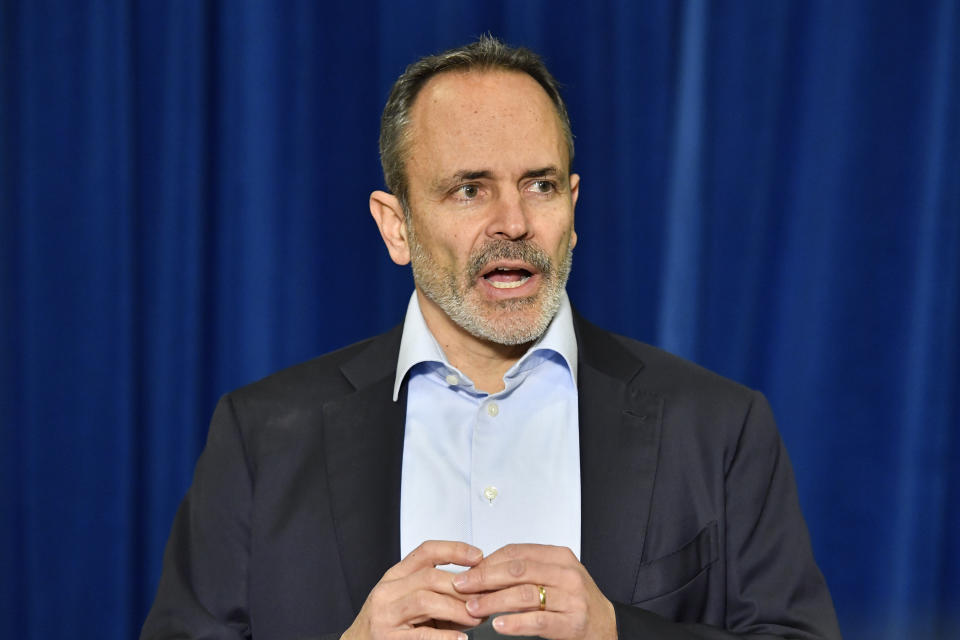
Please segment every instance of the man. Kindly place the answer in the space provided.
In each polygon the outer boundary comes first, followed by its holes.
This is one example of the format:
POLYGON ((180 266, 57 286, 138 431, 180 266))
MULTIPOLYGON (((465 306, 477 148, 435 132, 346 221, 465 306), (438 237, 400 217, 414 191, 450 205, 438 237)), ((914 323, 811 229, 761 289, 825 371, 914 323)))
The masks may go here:
POLYGON ((381 154, 389 192, 374 191, 369 206, 393 261, 413 268, 416 287, 403 327, 277 374, 223 397, 215 412, 206 449, 172 530, 159 591, 141 637, 268 638, 464 638, 463 630, 482 624, 502 634, 560 639, 789 637, 839 638, 827 587, 813 560, 787 457, 763 396, 646 345, 601 331, 572 312, 564 290, 576 238, 573 221, 580 181, 570 170, 574 150, 568 117, 554 79, 534 54, 483 37, 471 45, 422 60, 409 67, 395 85, 382 118, 381 154))

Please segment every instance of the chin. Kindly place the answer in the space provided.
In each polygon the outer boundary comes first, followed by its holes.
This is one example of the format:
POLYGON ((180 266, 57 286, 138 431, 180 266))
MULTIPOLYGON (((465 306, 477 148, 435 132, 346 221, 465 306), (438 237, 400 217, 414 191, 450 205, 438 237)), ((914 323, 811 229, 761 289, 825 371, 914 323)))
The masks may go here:
POLYGON ((504 345, 520 345, 535 341, 543 334, 552 318, 552 313, 549 318, 540 304, 533 309, 527 304, 525 309, 519 310, 512 308, 504 309, 502 304, 498 304, 499 309, 492 313, 476 314, 466 322, 460 324, 463 328, 476 337, 504 345))

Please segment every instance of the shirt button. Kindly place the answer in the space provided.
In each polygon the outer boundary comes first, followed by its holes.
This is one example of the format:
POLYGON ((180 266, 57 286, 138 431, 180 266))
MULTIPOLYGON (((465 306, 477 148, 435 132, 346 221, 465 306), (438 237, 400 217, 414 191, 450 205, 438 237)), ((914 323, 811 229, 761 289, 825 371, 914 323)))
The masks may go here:
POLYGON ((491 485, 486 487, 483 491, 483 495, 491 504, 497 497, 499 492, 496 487, 491 485))
POLYGON ((487 411, 488 415, 492 417, 496 417, 499 412, 499 408, 496 402, 491 402, 487 404, 487 411))
POLYGON ((453 374, 448 374, 445 378, 446 383, 451 386, 455 386, 459 383, 459 379, 457 375, 453 374))

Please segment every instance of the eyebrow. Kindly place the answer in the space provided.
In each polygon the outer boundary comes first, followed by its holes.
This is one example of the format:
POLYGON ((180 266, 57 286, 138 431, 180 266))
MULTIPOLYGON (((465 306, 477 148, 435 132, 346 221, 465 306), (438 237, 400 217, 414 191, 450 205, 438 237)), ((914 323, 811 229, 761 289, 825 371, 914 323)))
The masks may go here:
MULTIPOLYGON (((434 185, 435 191, 442 192, 456 185, 466 182, 482 179, 493 179, 493 173, 489 170, 462 170, 457 172, 448 178, 437 180, 434 185)), ((555 166, 551 165, 545 167, 532 169, 525 172, 521 175, 521 180, 540 177, 561 177, 561 173, 555 166)))
POLYGON ((521 177, 521 179, 526 179, 538 177, 555 177, 560 175, 560 173, 556 167, 551 165, 546 167, 531 170, 524 173, 521 177))
POLYGON ((466 170, 455 173, 452 179, 453 182, 460 182, 481 179, 487 179, 492 178, 493 175, 491 171, 487 170, 477 170, 471 171, 466 170))
POLYGON ((458 172, 447 178, 440 178, 435 181, 432 188, 439 193, 444 192, 451 188, 464 182, 481 179, 487 179, 492 178, 492 172, 488 170, 463 170, 458 172))

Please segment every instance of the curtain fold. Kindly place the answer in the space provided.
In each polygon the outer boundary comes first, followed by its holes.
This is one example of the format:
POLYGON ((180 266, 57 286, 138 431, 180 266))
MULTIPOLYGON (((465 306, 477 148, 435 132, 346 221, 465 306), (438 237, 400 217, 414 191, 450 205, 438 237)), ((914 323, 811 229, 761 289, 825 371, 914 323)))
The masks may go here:
POLYGON ((126 638, 136 636, 156 588, 165 538, 206 436, 207 421, 218 395, 278 369, 379 332, 401 321, 413 279, 390 262, 367 211, 368 192, 383 185, 376 152, 380 110, 393 80, 415 57, 468 41, 485 31, 541 52, 566 90, 582 182, 570 296, 582 314, 608 328, 656 344, 767 393, 792 457, 813 542, 848 638, 955 637, 960 631, 960 405, 960 10, 955 2, 659 0, 644 3, 355 1, 71 2, 0 0, 0 520, 0 630, 16 638, 126 638))

